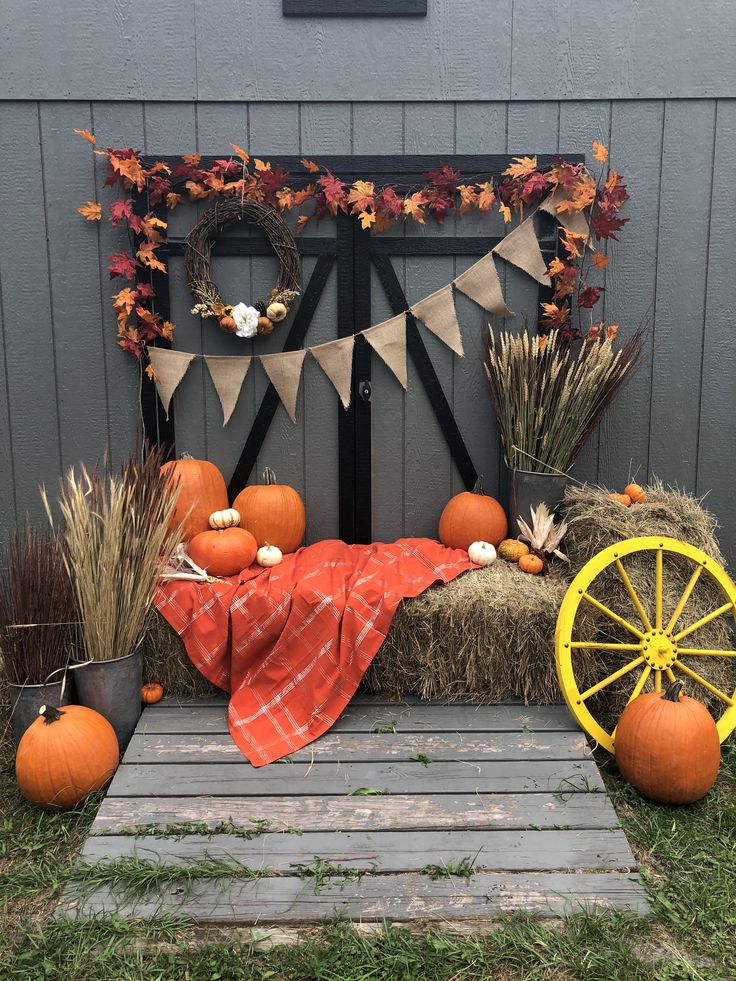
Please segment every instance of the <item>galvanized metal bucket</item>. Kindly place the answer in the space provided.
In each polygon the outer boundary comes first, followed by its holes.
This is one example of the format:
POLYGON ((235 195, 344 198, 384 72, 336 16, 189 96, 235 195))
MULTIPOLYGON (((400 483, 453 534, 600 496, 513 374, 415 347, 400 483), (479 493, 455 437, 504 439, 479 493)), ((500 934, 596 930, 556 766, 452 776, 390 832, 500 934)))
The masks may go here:
POLYGON ((41 684, 31 685, 19 685, 8 683, 8 694, 14 742, 16 749, 24 732, 38 717, 40 708, 44 705, 51 705, 57 708, 71 703, 72 682, 69 674, 65 686, 62 679, 41 684))
POLYGON ((531 525, 531 510, 543 501, 551 511, 555 511, 562 501, 569 479, 566 474, 544 473, 510 469, 508 514, 509 520, 509 535, 515 539, 519 534, 518 517, 522 518, 531 525))
POLYGON ((74 662, 74 672, 77 695, 79 703, 100 713, 111 723, 117 735, 121 756, 126 749, 141 714, 142 652, 139 648, 131 654, 121 658, 105 661, 74 662))

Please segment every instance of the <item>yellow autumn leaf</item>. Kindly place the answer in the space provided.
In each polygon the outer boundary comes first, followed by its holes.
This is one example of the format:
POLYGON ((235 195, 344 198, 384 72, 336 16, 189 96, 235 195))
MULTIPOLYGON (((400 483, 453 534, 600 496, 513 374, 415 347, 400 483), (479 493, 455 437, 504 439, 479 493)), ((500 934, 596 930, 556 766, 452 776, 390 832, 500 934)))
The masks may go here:
POLYGON ((102 216, 102 211, 101 204, 88 200, 86 204, 76 209, 82 215, 89 221, 100 221, 102 216))
POLYGON ((513 178, 519 178, 527 176, 537 169, 537 155, 533 157, 523 156, 513 158, 511 163, 507 169, 503 171, 503 175, 507 175, 513 178))
POLYGON ((92 133, 87 129, 75 129, 73 132, 81 137, 92 145, 96 145, 96 139, 92 133))
POLYGON ((377 219, 375 213, 366 211, 364 210, 359 213, 359 218, 362 230, 365 230, 371 227, 377 219))
POLYGON ((244 165, 248 164, 250 158, 248 153, 241 147, 237 144, 231 143, 231 147, 238 157, 240 158, 244 165))
POLYGON ((270 162, 265 162, 259 158, 255 158, 254 161, 256 171, 262 172, 271 170, 271 166, 270 162))
POLYGON ((503 217, 504 222, 508 224, 511 220, 511 211, 507 204, 506 206, 503 202, 499 202, 499 212, 503 217))
POLYGON ((609 155, 608 149, 601 143, 597 141, 592 142, 593 155, 596 160, 601 163, 605 163, 609 155))

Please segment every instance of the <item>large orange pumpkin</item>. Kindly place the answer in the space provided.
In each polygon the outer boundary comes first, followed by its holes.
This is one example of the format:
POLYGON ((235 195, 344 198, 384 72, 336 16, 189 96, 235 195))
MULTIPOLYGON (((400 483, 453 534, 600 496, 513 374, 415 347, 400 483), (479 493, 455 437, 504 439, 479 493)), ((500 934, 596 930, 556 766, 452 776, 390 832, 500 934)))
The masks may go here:
POLYGON ((208 461, 194 459, 186 453, 179 460, 171 461, 163 465, 161 472, 169 475, 179 487, 179 493, 172 522, 175 526, 184 521, 182 539, 187 542, 197 534, 209 528, 209 517, 214 512, 228 508, 228 495, 224 479, 216 466, 208 461))
POLYGON ((251 532, 256 539, 258 547, 268 544, 276 546, 284 553, 294 552, 301 546, 305 532, 306 518, 304 505, 298 492, 289 486, 277 484, 274 473, 269 467, 264 470, 264 485, 249 485, 239 493, 232 506, 241 514, 241 527, 251 532))
POLYGON ((101 789, 113 775, 119 762, 119 747, 114 728, 103 716, 89 708, 70 704, 62 709, 43 706, 38 717, 25 732, 18 747, 16 758, 16 778, 22 794, 31 803, 50 810, 65 810, 73 808, 92 792, 101 789))
POLYGON ((199 533, 189 542, 188 552, 193 561, 206 570, 211 576, 232 576, 252 564, 256 556, 257 546, 254 536, 244 528, 233 527, 222 530, 212 530, 199 533))
POLYGON ((506 515, 500 504, 493 498, 484 494, 482 486, 483 477, 480 475, 472 492, 463 492, 456 495, 445 506, 439 521, 439 537, 441 542, 449 547, 467 550, 474 541, 481 540, 489 542, 497 548, 508 532, 508 525, 506 515))
POLYGON ((703 704, 689 696, 681 696, 682 682, 678 681, 671 684, 665 692, 651 692, 639 695, 624 709, 615 731, 614 746, 616 761, 622 775, 645 797, 663 804, 686 804, 701 799, 714 785, 720 762, 720 743, 716 724, 703 704))

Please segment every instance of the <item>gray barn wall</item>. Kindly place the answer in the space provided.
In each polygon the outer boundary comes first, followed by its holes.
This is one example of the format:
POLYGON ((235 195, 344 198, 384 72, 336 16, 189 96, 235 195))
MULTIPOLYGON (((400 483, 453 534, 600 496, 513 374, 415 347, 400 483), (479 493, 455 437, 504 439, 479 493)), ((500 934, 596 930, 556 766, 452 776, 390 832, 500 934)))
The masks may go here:
MULTIPOLYGON (((577 466, 576 475, 619 487, 631 470, 704 494, 723 525, 722 536, 732 556, 736 545, 733 316, 731 312, 736 191, 730 172, 736 153, 736 8, 718 3, 606 3, 606 16, 619 27, 600 42, 601 5, 557 0, 541 23, 534 0, 500 0, 490 5, 482 0, 430 0, 427 20, 282 20, 279 0, 105 4, 67 0, 52 19, 41 4, 0 0, 0 323, 4 355, 0 370, 0 528, 6 529, 27 510, 39 517, 38 483, 54 485, 62 469, 81 458, 93 462, 106 447, 116 461, 133 448, 137 429, 137 375, 132 360, 116 347, 105 258, 119 243, 109 226, 93 227, 74 213, 88 197, 105 201, 102 169, 72 129, 93 128, 101 145, 132 145, 149 153, 226 152, 233 141, 260 155, 345 153, 588 152, 592 138, 606 142, 631 191, 627 224, 605 277, 605 318, 630 331, 650 312, 652 357, 608 415, 577 466)), ((374 357, 374 535, 433 534, 440 507, 459 482, 422 390, 411 383, 406 397, 374 357)), ((306 495, 311 540, 337 534, 335 395, 315 364, 307 361, 295 427, 280 408, 258 465, 268 462, 306 495)), ((483 343, 480 311, 468 301, 459 307, 467 355, 462 361, 425 333, 432 357, 479 470, 487 474, 489 491, 498 490, 499 445, 480 366, 483 343)), ((220 463, 228 477, 265 383, 259 368, 252 368, 234 420, 224 431, 211 385, 196 368, 175 399, 180 442, 220 463)), ((192 319, 180 268, 171 267, 173 309, 181 348, 225 353, 230 339, 192 319)), ((436 259, 396 266, 411 301, 425 295, 463 269, 460 260, 436 259)), ((534 291, 521 275, 509 270, 504 280, 511 309, 534 316, 534 291)), ((309 337, 312 344, 335 337, 334 283, 329 285, 309 337)), ((253 260, 245 274, 256 296, 274 276, 268 260, 253 260)), ((215 272, 227 291, 243 281, 243 264, 223 259, 215 272)), ((389 313, 375 289, 373 322, 389 313)), ((404 234, 449 234, 432 224, 404 234)), ((277 349, 281 338, 276 331, 258 350, 277 349)))

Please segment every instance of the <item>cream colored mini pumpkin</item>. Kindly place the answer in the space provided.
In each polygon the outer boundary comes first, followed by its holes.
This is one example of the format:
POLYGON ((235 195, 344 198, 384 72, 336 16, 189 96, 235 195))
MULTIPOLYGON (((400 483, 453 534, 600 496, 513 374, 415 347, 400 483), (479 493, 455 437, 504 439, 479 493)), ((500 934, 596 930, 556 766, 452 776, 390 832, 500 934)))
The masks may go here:
POLYGON ((480 566, 489 566, 495 562, 496 558, 496 549, 491 543, 483 541, 475 541, 468 547, 468 555, 471 561, 480 566))
POLYGON ((286 305, 280 302, 273 302, 268 307, 266 311, 266 315, 268 319, 274 322, 280 322, 287 316, 288 312, 286 305))
POLYGON ((227 509, 219 510, 212 513, 209 517, 209 524, 212 529, 221 530, 239 525, 240 521, 240 515, 238 511, 234 509, 229 508, 227 509))
POLYGON ((267 568, 275 566, 281 563, 283 558, 282 551, 276 546, 266 544, 257 550, 256 560, 258 565, 267 568))

